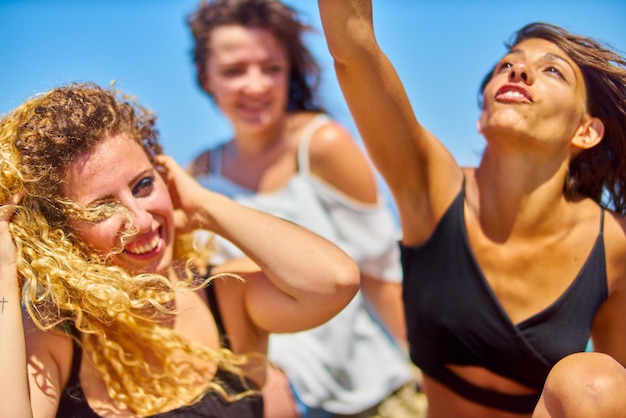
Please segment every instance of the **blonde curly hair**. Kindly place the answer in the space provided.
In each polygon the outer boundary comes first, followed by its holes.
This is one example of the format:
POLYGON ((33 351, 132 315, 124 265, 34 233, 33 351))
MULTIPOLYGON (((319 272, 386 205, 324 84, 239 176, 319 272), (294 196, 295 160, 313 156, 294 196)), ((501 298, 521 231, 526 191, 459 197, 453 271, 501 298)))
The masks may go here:
MULTIPOLYGON (((91 151, 108 136, 123 134, 139 142, 151 162, 161 152, 153 114, 113 88, 107 90, 90 83, 66 85, 34 97, 3 117, 0 123, 0 203, 17 193, 25 193, 10 224, 17 250, 17 260, 23 307, 41 330, 75 330, 80 335, 79 339, 106 384, 110 396, 137 414, 150 415, 177 404, 183 399, 193 403, 209 390, 217 391, 227 399, 234 400, 255 392, 253 388, 241 394, 229 394, 219 382, 209 378, 217 367, 235 373, 243 379, 242 367, 249 362, 248 357, 237 355, 225 348, 213 350, 182 337, 163 323, 176 314, 173 302, 175 290, 196 290, 208 284, 209 279, 199 282, 189 273, 188 279, 174 283, 157 274, 132 274, 105 261, 107 257, 88 249, 71 230, 69 219, 75 216, 97 220, 123 208, 115 204, 98 213, 91 213, 64 199, 60 190, 68 166, 79 157, 91 151), (182 358, 193 358, 193 362, 181 362, 182 358)), ((191 247, 177 245, 188 253, 191 247)))

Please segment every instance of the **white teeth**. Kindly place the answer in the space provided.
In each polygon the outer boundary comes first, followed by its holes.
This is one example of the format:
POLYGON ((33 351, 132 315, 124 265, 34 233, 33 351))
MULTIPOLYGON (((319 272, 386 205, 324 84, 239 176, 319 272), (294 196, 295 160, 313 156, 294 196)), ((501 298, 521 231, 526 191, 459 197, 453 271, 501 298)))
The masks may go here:
POLYGON ((154 236, 154 237, 148 244, 141 246, 135 246, 131 249, 132 248, 126 248, 127 251, 133 254, 140 255, 147 253, 154 250, 157 246, 159 242, 160 238, 158 234, 154 236))
POLYGON ((513 90, 509 91, 508 91, 502 94, 501 93, 501 97, 512 98, 525 98, 525 96, 521 93, 517 91, 511 91, 513 90))

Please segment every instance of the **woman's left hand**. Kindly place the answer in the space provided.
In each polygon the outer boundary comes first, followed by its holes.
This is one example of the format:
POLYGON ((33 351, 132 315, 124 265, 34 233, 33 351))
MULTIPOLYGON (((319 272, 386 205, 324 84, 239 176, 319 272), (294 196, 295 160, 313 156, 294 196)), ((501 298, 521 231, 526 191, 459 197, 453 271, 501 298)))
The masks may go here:
POLYGON ((200 208, 206 200, 205 195, 212 193, 203 187, 171 157, 166 155, 159 155, 154 158, 156 163, 167 184, 175 211, 175 221, 177 233, 186 233, 198 228, 209 228, 202 223, 206 220, 197 216, 200 208))

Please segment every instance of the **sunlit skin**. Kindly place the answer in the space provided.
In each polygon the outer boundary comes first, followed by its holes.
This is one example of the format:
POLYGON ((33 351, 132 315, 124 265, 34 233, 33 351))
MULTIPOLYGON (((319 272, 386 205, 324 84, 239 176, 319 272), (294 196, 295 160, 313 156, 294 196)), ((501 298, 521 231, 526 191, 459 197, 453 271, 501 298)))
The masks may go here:
MULTIPOLYGON (((339 82, 369 154, 389 186, 398 207, 403 232, 402 243, 407 247, 418 247, 433 237, 445 239, 436 229, 453 201, 463 192, 463 223, 468 244, 484 285, 493 297, 497 309, 515 326, 528 319, 546 320, 540 315, 557 300, 568 300, 568 290, 589 258, 595 239, 601 237, 604 243, 608 297, 592 318, 591 331, 595 350, 608 354, 623 365, 626 361, 624 341, 624 221, 621 215, 603 209, 592 199, 576 194, 576 179, 590 180, 595 173, 586 173, 569 181, 570 163, 584 151, 602 145, 607 121, 589 113, 587 88, 581 68, 555 43, 533 37, 552 32, 560 40, 559 30, 537 24, 519 32, 516 39, 531 36, 512 47, 497 64, 483 91, 483 107, 477 127, 487 143, 477 168, 459 166, 443 143, 416 119, 412 105, 392 64, 376 40, 371 2, 367 0, 319 0, 322 23, 339 82)), ((501 418, 531 417, 530 413, 518 414, 490 407, 465 398, 432 377, 424 375, 424 389, 428 397, 428 417, 501 418)), ((541 387, 527 387, 513 376, 501 376, 488 369, 490 363, 458 364, 456 358, 447 358, 442 365, 472 385, 512 395, 539 394, 541 387)), ((555 391, 549 398, 575 405, 574 396, 584 403, 589 401, 588 392, 579 389, 588 381, 591 386, 598 377, 580 373, 581 379, 573 391, 555 391)), ((594 51, 592 47, 582 53, 581 63, 594 51)), ((611 70, 595 68, 600 79, 611 70)), ((549 378, 553 388, 562 389, 561 383, 549 378)), ((588 362, 587 352, 574 360, 588 362)), ((410 343, 419 345, 419 334, 410 343)), ((613 376, 624 372, 619 366, 613 376)), ((613 398, 606 404, 617 405, 613 398)), ((420 280, 417 274, 409 280, 420 280)))
POLYGON ((106 253, 121 246, 121 234, 133 227, 137 228, 136 234, 124 240, 123 250, 112 257, 111 263, 135 272, 166 272, 172 261, 174 229, 173 214, 173 207, 167 187, 140 145, 123 134, 107 138, 98 145, 93 152, 82 156, 68 168, 62 191, 70 198, 87 207, 95 207, 101 204, 114 201, 119 202, 130 211, 134 219, 132 223, 120 213, 96 223, 84 221, 73 221, 73 225, 79 237, 88 245, 99 252, 106 253))
POLYGON ((515 46, 497 65, 491 79, 487 84, 483 93, 483 110, 479 122, 479 129, 491 146, 497 146, 497 138, 501 138, 507 143, 522 147, 521 141, 526 141, 530 145, 540 143, 543 154, 551 142, 557 152, 563 150, 563 141, 569 142, 583 121, 589 118, 586 108, 586 95, 584 79, 578 66, 557 46, 543 39, 528 39, 515 46))
MULTIPOLYGON (((512 237, 526 230, 525 218, 519 217, 510 224, 498 204, 488 204, 494 195, 489 193, 508 182, 493 181, 500 186, 479 187, 494 172, 506 172, 510 181, 505 187, 542 188, 545 180, 559 171, 564 178, 570 157, 581 150, 573 145, 573 139, 590 118, 586 111, 586 94, 584 81, 579 68, 566 54, 555 45, 542 39, 529 39, 519 44, 499 62, 483 93, 484 107, 479 122, 479 128, 489 143, 478 170, 465 170, 468 183, 467 189, 466 224, 471 245, 488 283, 512 322, 516 324, 538 313, 554 302, 568 287, 586 259, 592 244, 569 249, 566 259, 571 260, 560 269, 560 280, 553 280, 549 286, 528 278, 537 278, 545 284, 546 273, 555 263, 540 258, 530 266, 516 265, 516 256, 505 251, 499 244, 506 242, 511 250, 516 248, 512 237), (510 259, 511 269, 498 267, 503 257, 510 259), (529 162, 545 160, 545 167, 539 169, 529 162), (497 210, 500 215, 486 215, 489 210, 497 210), (527 295, 537 293, 534 289, 543 289, 542 293, 533 297, 527 295), (518 283, 518 275, 513 270, 525 272, 518 283)), ((514 417, 520 415, 494 411, 466 400, 430 378, 425 378, 425 387, 434 417, 445 416, 445 412, 465 410, 468 416, 483 416, 514 417)), ((531 394, 537 391, 510 379, 497 375, 482 367, 447 365, 451 370, 474 385, 513 394, 531 394)), ((580 234, 583 227, 587 236, 594 236, 597 232, 597 208, 588 200, 585 205, 590 211, 591 222, 576 221, 582 228, 572 229, 571 236, 580 234)), ((528 221, 535 225, 534 243, 539 247, 553 245, 555 240, 547 238, 551 243, 540 241, 541 225, 529 216, 528 221)), ((571 240, 562 237, 560 248, 555 247, 555 261, 560 256, 562 249, 568 247, 571 240)), ((509 197, 508 204, 524 206, 525 201, 515 202, 509 197)), ((563 179, 553 183, 562 188, 563 179)), ((554 202, 553 209, 563 202, 559 196, 560 203, 554 202)), ((544 192, 540 191, 534 195, 543 196, 544 192)), ((534 216, 532 209, 526 215, 534 216)))
POLYGON ((262 29, 248 28, 237 25, 221 26, 213 30, 211 34, 207 71, 204 77, 203 85, 207 91, 211 93, 220 109, 239 132, 247 132, 257 134, 273 128, 284 118, 288 92, 289 62, 285 48, 270 31, 262 29))

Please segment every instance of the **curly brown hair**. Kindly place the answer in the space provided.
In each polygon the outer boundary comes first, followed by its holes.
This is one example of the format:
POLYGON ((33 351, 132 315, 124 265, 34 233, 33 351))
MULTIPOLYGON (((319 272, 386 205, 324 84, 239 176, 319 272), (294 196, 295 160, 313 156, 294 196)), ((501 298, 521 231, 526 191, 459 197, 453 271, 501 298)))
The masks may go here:
MULTIPOLYGON (((140 144, 152 162, 155 155, 160 154, 162 149, 158 142, 158 132, 155 128, 155 116, 148 110, 142 107, 133 99, 121 101, 116 100, 115 95, 92 83, 83 83, 60 87, 49 92, 44 96, 34 99, 24 111, 23 117, 26 122, 19 126, 16 133, 15 145, 21 161, 21 171, 29 185, 30 193, 39 196, 61 196, 59 188, 66 174, 67 167, 79 157, 91 151, 106 137, 124 134, 140 144)), ((48 219, 57 227, 62 227, 66 221, 66 213, 61 206, 55 204, 54 210, 48 219)))
POLYGON ((289 89, 287 107, 288 111, 302 111, 324 112, 318 94, 321 77, 321 70, 315 59, 303 42, 303 33, 314 30, 299 20, 298 14, 295 10, 276 0, 215 0, 211 1, 202 1, 198 9, 187 17, 195 43, 193 54, 199 80, 202 89, 202 80, 206 74, 207 61, 210 57, 210 43, 212 31, 218 27, 228 25, 239 25, 250 28, 258 28, 268 30, 285 46, 290 64, 289 75, 289 89))

